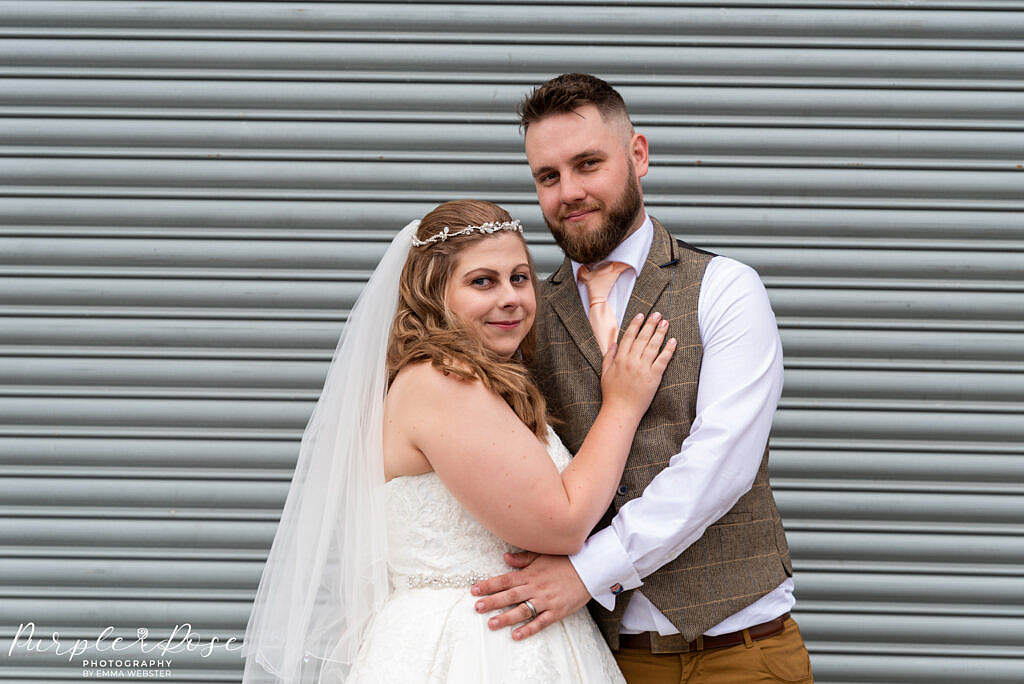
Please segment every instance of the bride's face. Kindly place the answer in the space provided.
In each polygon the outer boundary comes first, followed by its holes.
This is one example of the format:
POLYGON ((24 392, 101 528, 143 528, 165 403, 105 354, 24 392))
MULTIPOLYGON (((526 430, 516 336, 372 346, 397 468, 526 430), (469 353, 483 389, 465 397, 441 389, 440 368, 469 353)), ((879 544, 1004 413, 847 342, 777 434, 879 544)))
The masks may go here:
POLYGON ((506 358, 511 358, 533 325, 536 311, 536 302, 525 245, 518 234, 502 232, 471 245, 459 253, 456 265, 447 285, 446 302, 449 310, 464 324, 477 334, 487 348, 506 358))

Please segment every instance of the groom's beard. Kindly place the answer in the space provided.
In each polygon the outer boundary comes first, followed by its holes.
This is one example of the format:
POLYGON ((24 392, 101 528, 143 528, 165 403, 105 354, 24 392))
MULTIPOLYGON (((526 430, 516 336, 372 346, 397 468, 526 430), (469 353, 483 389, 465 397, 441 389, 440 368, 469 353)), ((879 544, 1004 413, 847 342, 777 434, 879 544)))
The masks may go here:
MULTIPOLYGON (((544 218, 557 244, 570 259, 583 264, 591 264, 599 262, 606 258, 611 252, 627 235, 641 208, 642 202, 638 180, 630 163, 629 168, 629 177, 617 203, 610 208, 598 230, 580 233, 571 232, 564 227, 564 223, 552 223, 545 214, 544 218)), ((581 207, 569 207, 563 213, 570 213, 581 207)))

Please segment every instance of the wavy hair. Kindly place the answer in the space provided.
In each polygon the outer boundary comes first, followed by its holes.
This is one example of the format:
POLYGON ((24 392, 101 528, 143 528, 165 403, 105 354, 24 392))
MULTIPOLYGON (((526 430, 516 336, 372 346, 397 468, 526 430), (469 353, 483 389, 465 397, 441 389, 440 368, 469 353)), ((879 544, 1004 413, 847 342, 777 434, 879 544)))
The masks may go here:
MULTIPOLYGON (((460 253, 469 246, 494 237, 481 233, 473 233, 411 249, 400 276, 398 308, 391 328, 387 356, 389 386, 402 368, 417 361, 428 360, 437 369, 466 381, 478 380, 489 390, 504 399, 516 414, 542 441, 546 442, 547 421, 545 400, 530 376, 526 366, 532 359, 536 343, 535 326, 530 329, 512 359, 504 359, 490 350, 447 307, 445 295, 450 278, 456 267, 460 253)), ((423 217, 417 231, 417 239, 423 240, 442 231, 446 225, 453 232, 472 225, 513 220, 508 212, 496 204, 479 200, 457 200, 441 204, 423 217)), ((531 281, 536 294, 539 290, 533 258, 526 248, 531 281)))

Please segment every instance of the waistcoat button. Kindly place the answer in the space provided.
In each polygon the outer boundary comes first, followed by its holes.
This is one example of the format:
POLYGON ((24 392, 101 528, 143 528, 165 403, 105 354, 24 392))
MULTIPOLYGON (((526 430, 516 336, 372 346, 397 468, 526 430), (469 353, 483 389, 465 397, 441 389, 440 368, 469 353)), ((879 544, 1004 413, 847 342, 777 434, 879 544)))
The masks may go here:
POLYGON ((628 488, 624 485, 620 485, 617 490, 618 495, 626 495, 628 492, 628 488))

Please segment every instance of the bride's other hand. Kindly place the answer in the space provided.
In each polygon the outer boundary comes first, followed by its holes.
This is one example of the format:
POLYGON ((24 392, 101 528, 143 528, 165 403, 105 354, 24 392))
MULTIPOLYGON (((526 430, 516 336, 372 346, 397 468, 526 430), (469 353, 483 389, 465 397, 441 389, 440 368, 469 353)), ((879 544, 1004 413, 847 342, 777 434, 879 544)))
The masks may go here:
POLYGON ((662 346, 668 329, 668 321, 656 312, 649 316, 645 323, 643 314, 639 314, 631 320, 618 345, 612 345, 604 356, 601 381, 603 404, 607 407, 635 416, 637 420, 646 412, 661 381, 664 372, 678 344, 674 337, 662 346))

